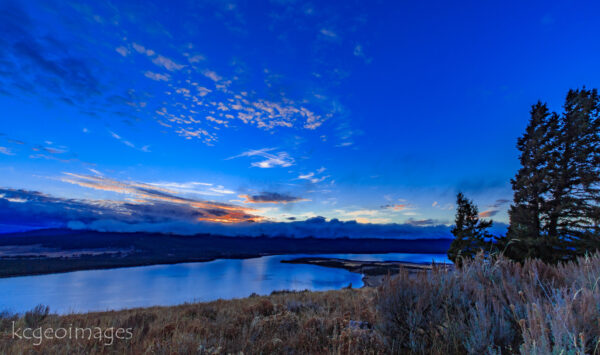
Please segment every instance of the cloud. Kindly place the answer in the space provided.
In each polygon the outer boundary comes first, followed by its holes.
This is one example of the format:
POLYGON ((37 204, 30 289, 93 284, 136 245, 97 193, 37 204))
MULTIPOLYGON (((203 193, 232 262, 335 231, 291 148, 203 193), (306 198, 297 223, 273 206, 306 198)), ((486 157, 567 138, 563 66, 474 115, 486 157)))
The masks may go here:
POLYGON ((428 226, 434 226, 442 224, 440 221, 433 219, 426 219, 416 220, 411 218, 406 223, 412 226, 421 226, 419 227, 428 226))
POLYGON ((315 177, 315 173, 311 172, 307 174, 300 174, 297 179, 306 180, 311 182, 312 183, 318 183, 324 181, 329 176, 315 177))
POLYGON ((504 205, 510 202, 510 200, 506 199, 499 199, 495 201, 495 203, 490 207, 499 208, 504 205))
POLYGON ((325 109, 316 106, 305 99, 298 101, 288 98, 282 90, 280 97, 266 99, 257 96, 256 92, 248 92, 244 90, 236 90, 237 76, 229 79, 213 70, 205 68, 200 69, 193 66, 190 70, 180 72, 176 75, 187 75, 187 79, 174 87, 169 86, 165 88, 167 97, 160 108, 155 111, 157 121, 162 125, 166 124, 172 126, 176 133, 188 139, 201 139, 206 145, 212 145, 216 142, 218 131, 224 127, 234 127, 238 124, 251 125, 260 129, 269 131, 281 127, 289 128, 298 127, 309 130, 315 130, 323 125, 325 121, 333 117, 334 112, 317 113, 315 109, 325 109), (209 79, 215 87, 206 87, 201 84, 205 78, 209 79))
MULTIPOLYGON (((228 223, 250 220, 259 220, 262 218, 251 214, 255 210, 244 207, 180 196, 180 192, 173 189, 150 184, 130 181, 128 182, 119 181, 101 176, 93 176, 70 173, 66 173, 61 181, 92 189, 114 192, 114 193, 128 195, 130 200, 143 205, 161 203, 173 204, 187 207, 201 212, 203 216, 198 216, 197 220, 202 220, 215 222, 228 223)), ((229 193, 229 191, 223 189, 220 185, 219 188, 212 191, 220 191, 219 193, 229 193)))
POLYGON ((256 161, 251 163, 252 167, 266 168, 281 167, 288 167, 293 165, 295 161, 290 157, 288 153, 284 152, 280 152, 273 154, 268 152, 275 150, 275 148, 262 148, 264 149, 253 150, 247 151, 233 157, 227 158, 227 160, 233 159, 241 157, 259 157, 264 158, 264 160, 256 161))
POLYGON ((156 56, 152 61, 155 65, 160 66, 170 71, 175 71, 183 69, 186 65, 181 65, 176 63, 172 60, 168 58, 161 55, 156 56))
POLYGON ((389 205, 384 205, 380 207, 383 209, 388 209, 396 211, 401 211, 405 210, 409 208, 409 205, 407 204, 387 204, 389 205))
MULTIPOLYGON (((451 238, 450 227, 433 220, 411 220, 405 224, 387 223, 369 223, 384 220, 376 217, 357 218, 357 220, 341 221, 337 219, 327 220, 323 217, 316 216, 300 222, 296 217, 287 218, 290 222, 270 222, 252 213, 256 210, 238 206, 178 197, 149 185, 132 182, 123 182, 99 177, 70 174, 70 178, 89 185, 90 188, 119 190, 133 197, 125 201, 71 199, 56 197, 34 191, 7 189, 0 189, 0 225, 13 226, 25 226, 41 228, 58 227, 70 227, 76 229, 89 229, 101 231, 126 232, 153 232, 186 234, 209 233, 228 236, 272 236, 334 238, 346 237, 353 238, 394 238, 405 239, 428 238, 451 238)), ((506 224, 497 223, 492 231, 496 235, 506 232, 506 224)))
POLYGON ((479 217, 483 218, 487 218, 491 217, 495 215, 500 211, 497 210, 487 210, 479 213, 479 217))
POLYGON ((146 71, 144 75, 148 78, 149 78, 156 81, 169 81, 170 77, 168 74, 161 74, 149 71, 146 71))
POLYGON ((338 39, 338 35, 333 31, 329 29, 325 28, 324 28, 320 30, 320 34, 325 38, 333 40, 338 39))
POLYGON ((187 203, 176 203, 159 200, 138 202, 103 200, 88 200, 60 198, 33 191, 6 189, 0 189, 0 225, 46 228, 68 227, 76 229, 87 229, 118 232, 156 232, 186 234, 209 233, 230 236, 273 236, 334 238, 341 237, 357 238, 362 237, 393 238, 433 238, 450 236, 448 226, 438 226, 417 227, 406 224, 362 224, 355 221, 342 222, 336 219, 327 222, 324 217, 315 217, 304 221, 282 222, 250 222, 262 220, 259 217, 245 213, 248 209, 229 205, 216 205, 211 208, 202 208, 194 207, 187 203), (223 206, 236 209, 227 209, 223 206))
POLYGON ((16 154, 12 152, 12 150, 6 147, 4 147, 0 146, 0 154, 7 155, 11 156, 16 154))
POLYGON ((122 46, 120 46, 115 49, 121 56, 125 57, 130 54, 130 52, 126 47, 122 46))
POLYGON ((250 195, 246 194, 238 196, 241 198, 245 198, 244 203, 280 203, 284 204, 289 203, 305 201, 309 201, 308 200, 301 198, 279 193, 273 192, 264 192, 258 195, 250 195))
POLYGON ((0 224, 48 227, 65 227, 75 222, 80 224, 113 223, 123 226, 134 225, 138 226, 167 223, 182 223, 192 225, 203 222, 223 223, 228 222, 239 222, 257 219, 259 217, 245 213, 247 209, 239 208, 233 209, 229 206, 224 207, 220 205, 202 208, 183 203, 177 203, 158 200, 129 202, 125 201, 67 199, 56 197, 33 191, 5 189, 0 189, 0 224))
POLYGON ((366 56, 368 55, 365 54, 364 47, 360 44, 356 44, 353 51, 354 56, 359 58, 363 59, 365 63, 369 64, 372 62, 372 58, 366 56))
POLYGON ((8 85, 17 90, 24 91, 27 95, 36 94, 42 94, 69 104, 82 103, 90 97, 100 95, 100 85, 96 73, 97 69, 81 57, 77 56, 76 51, 70 50, 71 46, 44 29, 42 35, 38 34, 39 27, 17 3, 3 1, 0 6, 0 45, 2 49, 0 53, 0 74, 3 78, 4 84, 8 85))
POLYGON ((204 76, 210 79, 215 82, 218 82, 222 80, 222 77, 217 74, 216 72, 209 70, 204 70, 202 73, 204 76))
POLYGON ((311 172, 304 174, 299 174, 299 175, 296 179, 302 180, 306 180, 310 182, 315 184, 321 182, 330 177, 329 175, 325 176, 319 176, 321 177, 317 176, 321 174, 326 170, 325 166, 320 168, 315 171, 317 172, 311 172))
POLYGON ((154 183, 148 183, 148 184, 156 187, 168 189, 178 193, 187 194, 192 194, 214 196, 222 196, 236 193, 233 191, 225 188, 225 187, 220 185, 216 186, 211 183, 199 182, 186 182, 182 183, 174 182, 156 182, 154 183))
POLYGON ((150 152, 149 147, 149 145, 146 145, 140 148, 136 147, 136 145, 125 139, 124 139, 119 135, 114 132, 110 131, 109 130, 110 135, 121 142, 125 145, 131 148, 144 152, 150 152))
POLYGON ((46 147, 42 147, 39 149, 41 149, 48 153, 53 154, 63 154, 67 152, 69 150, 62 148, 46 147))
POLYGON ((191 56, 188 56, 188 61, 193 64, 193 63, 197 63, 206 59, 203 55, 195 55, 191 56))
POLYGON ((156 53, 153 50, 147 49, 143 46, 139 44, 135 43, 132 43, 133 48, 134 48, 138 53, 147 55, 148 56, 152 56, 156 53))
POLYGON ((489 218, 494 216, 498 213, 500 212, 501 207, 505 205, 511 201, 507 199, 498 199, 491 205, 489 209, 486 210, 479 213, 479 217, 484 218, 489 218))

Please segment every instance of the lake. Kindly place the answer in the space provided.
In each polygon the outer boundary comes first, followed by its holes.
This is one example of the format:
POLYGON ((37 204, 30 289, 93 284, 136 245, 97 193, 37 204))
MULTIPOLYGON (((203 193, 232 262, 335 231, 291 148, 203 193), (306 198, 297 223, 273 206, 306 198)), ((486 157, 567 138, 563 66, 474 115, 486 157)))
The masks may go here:
POLYGON ((387 254, 329 254, 307 255, 302 254, 269 256, 247 259, 221 259, 209 262, 186 263, 99 270, 88 270, 56 274, 16 277, 0 279, 0 311, 7 310, 21 313, 41 304, 50 306, 51 312, 63 314, 74 312, 100 311, 159 305, 174 305, 183 303, 247 297, 253 293, 267 295, 276 290, 311 290, 318 291, 344 288, 351 283, 353 287, 362 287, 362 276, 345 270, 300 264, 286 264, 279 261, 307 256, 330 257, 357 260, 397 261, 425 263, 432 262, 449 262, 445 255, 391 253, 387 254))

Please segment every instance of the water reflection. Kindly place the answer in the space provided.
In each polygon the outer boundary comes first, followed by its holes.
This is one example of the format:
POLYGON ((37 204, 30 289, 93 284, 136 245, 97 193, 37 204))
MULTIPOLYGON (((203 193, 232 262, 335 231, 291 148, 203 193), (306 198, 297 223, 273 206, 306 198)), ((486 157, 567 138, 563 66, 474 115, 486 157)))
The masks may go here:
MULTIPOLYGON (((15 312, 24 312, 41 303, 50 306, 52 312, 62 313, 106 310, 161 305, 173 305, 187 302, 246 297, 253 293, 268 294, 275 290, 325 290, 342 288, 351 283, 355 287, 362 287, 361 275, 342 270, 311 265, 290 264, 280 263, 281 260, 299 257, 304 255, 281 255, 249 259, 225 259, 202 263, 189 263, 170 265, 159 265, 116 269, 80 271, 58 274, 19 277, 0 279, 0 289, 2 293, 0 300, 0 311, 5 309, 15 312)), ((338 254, 325 256, 349 259, 368 260, 397 260, 419 262, 443 261, 441 257, 422 254, 377 254, 371 255, 338 254)))

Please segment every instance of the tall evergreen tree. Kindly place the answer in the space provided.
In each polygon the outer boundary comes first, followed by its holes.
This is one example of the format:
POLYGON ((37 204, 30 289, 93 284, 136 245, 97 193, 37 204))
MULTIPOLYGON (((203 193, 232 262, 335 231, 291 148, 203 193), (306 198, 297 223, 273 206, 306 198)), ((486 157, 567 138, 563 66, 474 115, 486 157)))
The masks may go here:
POLYGON ((517 146, 520 152, 521 168, 512 182, 514 193, 514 200, 509 212, 510 226, 506 237, 499 239, 497 245, 508 256, 514 259, 538 258, 552 262, 563 260, 600 248, 600 100, 597 90, 584 90, 569 90, 565 101, 563 114, 550 113, 544 104, 538 103, 532 107, 530 121, 525 133, 519 140, 517 146))
POLYGON ((597 90, 570 90, 567 95, 564 106, 564 112, 561 116, 560 127, 560 134, 554 154, 556 166, 550 171, 551 197, 549 205, 548 232, 550 236, 558 238, 567 245, 565 252, 576 254, 581 254, 599 248, 600 244, 600 123, 600 99, 597 90))
POLYGON ((451 231, 455 237, 451 244, 447 254, 449 259, 453 261, 455 264, 460 265, 461 258, 472 258, 479 250, 486 250, 490 245, 491 236, 486 230, 492 225, 492 221, 480 220, 477 206, 472 201, 468 199, 460 192, 457 195, 457 211, 455 219, 455 225, 451 231))
POLYGON ((547 206, 546 198, 550 189, 548 178, 549 171, 554 165, 549 157, 553 154, 558 137, 558 115, 549 111, 546 104, 539 102, 531 107, 530 120, 524 135, 518 139, 517 145, 520 155, 521 167, 515 177, 511 182, 514 193, 513 203, 509 210, 510 225, 506 237, 499 240, 498 246, 508 256, 517 260, 522 260, 526 258, 541 258, 549 261, 556 252, 557 241, 549 236, 545 228, 545 223, 547 206))

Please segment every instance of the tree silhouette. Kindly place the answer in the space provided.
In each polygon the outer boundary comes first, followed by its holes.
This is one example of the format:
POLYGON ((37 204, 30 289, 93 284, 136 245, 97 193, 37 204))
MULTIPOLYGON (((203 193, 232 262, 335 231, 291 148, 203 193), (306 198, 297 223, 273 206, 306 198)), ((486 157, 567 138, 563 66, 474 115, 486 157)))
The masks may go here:
POLYGON ((532 107, 530 120, 525 133, 518 141, 517 146, 520 152, 521 167, 511 182, 514 193, 513 203, 509 211, 510 225, 506 236, 497 240, 497 246, 508 256, 516 260, 523 260, 529 258, 539 258, 548 262, 555 262, 569 259, 600 248, 600 99, 596 90, 570 90, 566 97, 563 114, 550 113, 546 105, 539 102, 532 107))
POLYGON ((545 226, 548 216, 546 198, 550 190, 549 174, 554 169, 553 156, 558 138, 558 128, 559 120, 558 115, 549 111, 545 103, 539 102, 531 107, 530 120, 524 135, 518 139, 517 147, 520 152, 521 167, 511 182, 514 193, 513 202, 509 210, 510 225, 506 237, 499 240, 498 246, 509 257, 516 260, 523 260, 527 258, 538 258, 549 260, 555 255, 558 242, 557 238, 548 234, 545 226))
POLYGON ((451 244, 447 254, 449 259, 453 261, 455 264, 460 265, 461 258, 473 258, 478 251, 482 250, 486 250, 491 244, 490 240, 492 236, 486 230, 492 225, 492 221, 480 220, 477 206, 470 200, 465 197, 461 191, 457 195, 457 211, 455 219, 455 225, 451 231, 455 237, 451 244))

